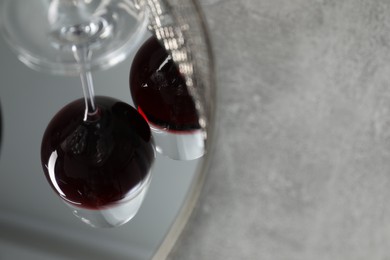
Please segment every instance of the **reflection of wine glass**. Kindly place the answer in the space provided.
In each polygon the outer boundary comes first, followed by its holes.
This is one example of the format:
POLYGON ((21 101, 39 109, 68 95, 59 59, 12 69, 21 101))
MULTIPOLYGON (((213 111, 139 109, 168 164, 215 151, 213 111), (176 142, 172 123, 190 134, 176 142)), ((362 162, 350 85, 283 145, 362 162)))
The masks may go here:
POLYGON ((210 133, 214 132, 215 90, 214 66, 210 40, 203 17, 197 0, 159 0, 155 1, 147 1, 150 11, 150 27, 154 33, 155 39, 145 42, 137 54, 132 65, 130 79, 130 86, 133 99, 139 111, 144 114, 152 129, 156 140, 156 150, 174 159, 183 160, 192 160, 202 156, 209 151, 211 142, 210 133), (147 103, 148 95, 153 95, 153 101, 159 102, 155 107, 147 103), (156 78, 163 78, 161 82, 157 83, 156 78), (167 83, 172 86, 160 88, 167 83))
POLYGON ((73 210, 75 214, 88 224, 101 227, 117 226, 126 223, 136 214, 146 193, 151 177, 151 166, 154 161, 154 148, 149 126, 134 108, 118 100, 105 97, 95 98, 91 70, 95 68, 106 68, 123 60, 140 39, 146 27, 146 9, 130 0, 54 0, 41 2, 21 0, 6 0, 1 7, 3 18, 3 30, 8 41, 17 53, 21 61, 32 68, 56 73, 71 74, 79 71, 83 89, 84 99, 77 100, 67 105, 51 120, 44 134, 41 150, 42 166, 48 180, 54 190, 73 210))
POLYGON ((205 150, 202 132, 196 107, 192 97, 187 89, 185 81, 171 57, 155 37, 152 37, 144 43, 137 53, 132 64, 130 76, 130 87, 133 100, 138 110, 145 118, 151 127, 156 143, 156 150, 161 153, 173 159, 180 160, 190 160, 198 158, 204 154, 205 150))

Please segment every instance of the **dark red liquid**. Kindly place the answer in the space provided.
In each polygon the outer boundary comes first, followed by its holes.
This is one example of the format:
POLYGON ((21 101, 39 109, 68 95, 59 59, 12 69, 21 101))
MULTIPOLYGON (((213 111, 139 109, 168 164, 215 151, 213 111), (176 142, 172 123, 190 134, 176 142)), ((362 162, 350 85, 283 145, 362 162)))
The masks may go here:
POLYGON ((149 123, 164 129, 176 131, 188 131, 200 129, 197 112, 193 101, 187 90, 185 82, 178 70, 170 55, 166 51, 160 44, 155 37, 152 37, 144 43, 137 53, 133 61, 130 73, 130 87, 133 100, 140 113, 144 115, 149 123))
POLYGON ((139 184, 143 182, 148 175, 155 157, 153 143, 149 126, 136 110, 127 104, 108 97, 95 97, 99 113, 95 121, 83 121, 85 104, 83 99, 76 100, 66 106, 56 114, 49 124, 44 134, 41 149, 41 157, 43 169, 47 179, 55 191, 66 201, 76 206, 91 209, 98 209, 119 201, 125 198, 127 193, 139 184))

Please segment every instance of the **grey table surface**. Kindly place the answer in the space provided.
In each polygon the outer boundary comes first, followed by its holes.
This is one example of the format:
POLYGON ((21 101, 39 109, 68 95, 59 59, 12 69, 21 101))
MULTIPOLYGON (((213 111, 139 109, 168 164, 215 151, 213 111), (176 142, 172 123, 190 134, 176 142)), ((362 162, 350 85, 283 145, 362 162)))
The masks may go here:
POLYGON ((390 260, 390 1, 372 0, 225 0, 204 9, 214 44, 217 65, 219 94, 218 101, 219 130, 213 158, 199 203, 189 223, 169 259, 197 260, 201 259, 318 260, 326 259, 355 260, 390 260))

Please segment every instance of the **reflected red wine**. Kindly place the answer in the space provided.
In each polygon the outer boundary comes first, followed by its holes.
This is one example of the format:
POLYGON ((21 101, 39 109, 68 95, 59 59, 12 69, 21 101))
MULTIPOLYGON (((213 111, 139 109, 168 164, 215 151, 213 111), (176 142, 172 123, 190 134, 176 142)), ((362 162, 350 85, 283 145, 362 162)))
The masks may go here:
POLYGON ((172 131, 190 131, 200 129, 197 112, 192 98, 188 92, 183 78, 177 68, 171 57, 161 45, 155 37, 150 37, 141 47, 135 56, 131 67, 129 80, 131 93, 134 103, 140 112, 153 126, 172 131))
POLYGON ((49 124, 44 134, 41 149, 41 155, 42 165, 47 179, 57 194, 67 202, 75 206, 90 209, 99 209, 124 200, 129 193, 141 185, 149 175, 151 166, 155 157, 153 143, 149 126, 136 110, 127 104, 112 98, 104 97, 96 97, 96 104, 98 108, 98 114, 91 120, 83 121, 85 104, 83 99, 76 100, 66 106, 56 114, 49 124))

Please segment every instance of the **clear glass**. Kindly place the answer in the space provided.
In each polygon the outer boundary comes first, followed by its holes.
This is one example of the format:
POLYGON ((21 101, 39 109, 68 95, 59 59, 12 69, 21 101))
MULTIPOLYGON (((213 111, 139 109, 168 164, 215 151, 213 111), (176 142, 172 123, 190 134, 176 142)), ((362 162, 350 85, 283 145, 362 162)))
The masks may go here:
POLYGON ((2 0, 0 4, 1 27, 6 40, 17 54, 19 59, 28 66, 36 70, 45 71, 56 74, 74 75, 79 73, 79 66, 73 55, 72 48, 75 44, 79 46, 89 43, 92 53, 91 58, 86 70, 104 69, 114 66, 125 59, 134 49, 147 31, 148 17, 147 9, 136 0, 33 0, 2 0))
MULTIPOLYGON (((134 103, 150 124, 156 144, 156 151, 175 160, 192 160, 203 156, 209 151, 209 139, 214 127, 215 95, 215 81, 213 58, 210 41, 203 17, 197 2, 189 0, 162 0, 158 1, 146 1, 150 11, 150 27, 158 41, 164 47, 170 58, 163 61, 159 67, 151 69, 151 79, 148 83, 153 83, 153 78, 159 78, 163 77, 165 82, 171 80, 174 74, 167 64, 171 58, 177 67, 178 73, 183 79, 183 84, 177 84, 178 78, 175 82, 177 89, 173 91, 172 87, 160 88, 160 94, 155 91, 148 92, 153 95, 149 103, 158 102, 159 106, 142 105, 138 100, 147 99, 132 92, 134 103), (180 124, 182 113, 177 111, 191 111, 194 107, 198 127, 189 127, 192 129, 175 129, 175 122, 180 124), (180 85, 185 85, 189 95, 194 103, 189 105, 185 95, 180 89, 180 85), (167 118, 166 114, 172 114, 171 118, 167 118), (157 115, 165 114, 162 118, 157 115), (164 109, 168 111, 160 112, 164 109)), ((146 80, 141 88, 150 87, 146 80)), ((137 54, 132 64, 137 63, 137 54)), ((147 56, 149 52, 145 52, 140 55, 147 56)), ((130 88, 140 88, 131 85, 130 88)), ((190 112, 186 114, 193 117, 190 112)))

